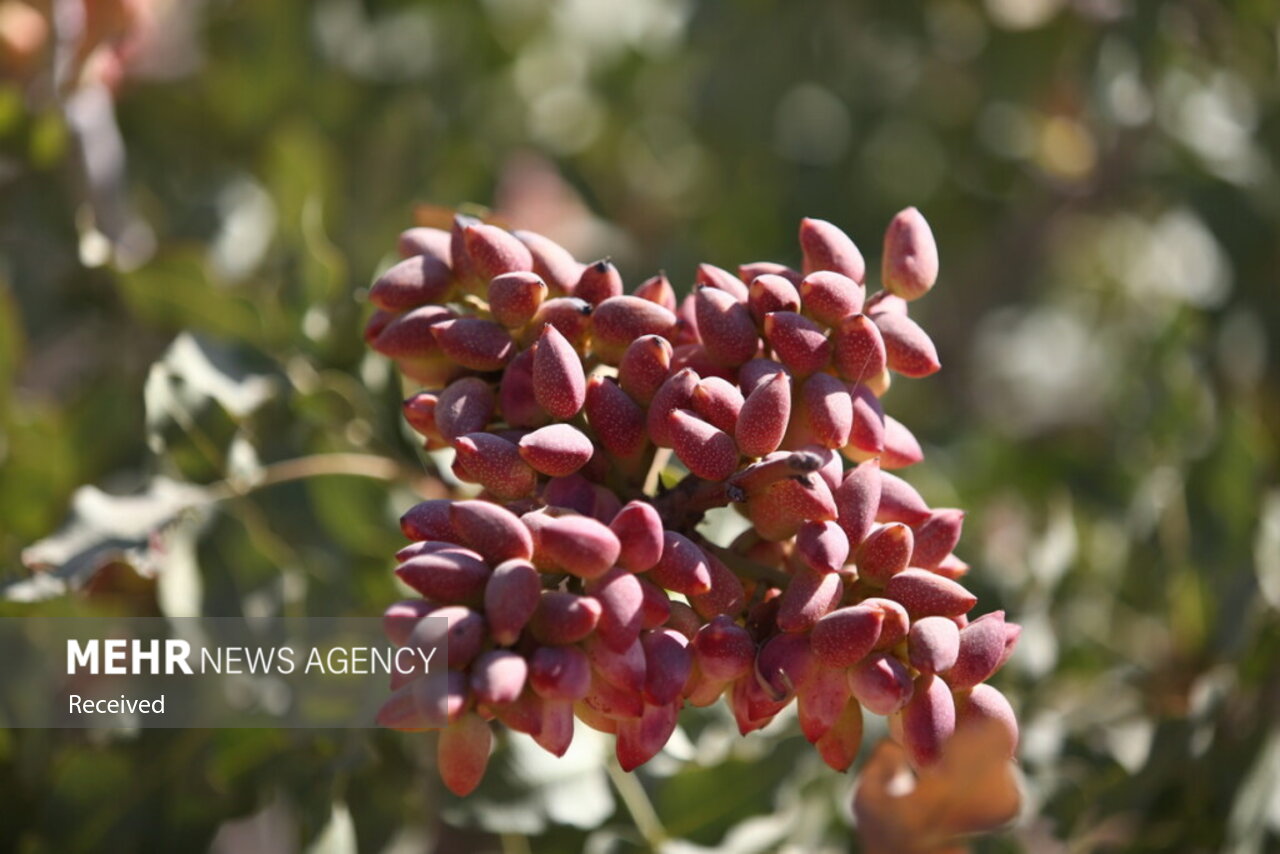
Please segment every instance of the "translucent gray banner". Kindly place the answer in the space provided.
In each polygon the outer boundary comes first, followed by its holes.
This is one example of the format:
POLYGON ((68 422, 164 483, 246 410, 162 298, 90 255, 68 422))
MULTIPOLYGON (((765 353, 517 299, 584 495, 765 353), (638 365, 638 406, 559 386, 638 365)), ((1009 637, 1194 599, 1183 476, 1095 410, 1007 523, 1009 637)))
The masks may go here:
POLYGON ((360 728, 377 726, 377 713, 395 687, 414 683, 409 693, 428 720, 444 707, 447 687, 447 620, 426 617, 415 631, 412 644, 400 648, 387 640, 379 618, 36 618, 0 618, 0 728, 360 728))

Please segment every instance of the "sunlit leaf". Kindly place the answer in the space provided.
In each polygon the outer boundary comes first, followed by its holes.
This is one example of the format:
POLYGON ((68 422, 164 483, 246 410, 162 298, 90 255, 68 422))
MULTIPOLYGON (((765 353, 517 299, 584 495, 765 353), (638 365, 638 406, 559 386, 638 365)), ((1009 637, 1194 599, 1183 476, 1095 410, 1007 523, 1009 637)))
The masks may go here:
POLYGON ((218 279, 230 282, 240 282, 250 276, 261 264, 270 246, 276 230, 277 214, 276 206, 270 194, 257 182, 248 176, 237 176, 227 183, 218 195, 217 204, 221 221, 219 229, 208 250, 208 260, 218 279))
POLYGON ((1267 741, 1258 752, 1255 762, 1242 782, 1228 818, 1228 844, 1223 850, 1229 854, 1259 854, 1267 850, 1266 841, 1267 834, 1280 835, 1280 727, 1273 727, 1267 741))
POLYGON ((1280 490, 1272 490, 1265 498, 1259 516, 1259 522, 1254 548, 1255 570, 1257 574, 1259 590, 1273 609, 1280 611, 1280 490))
POLYGON ((156 566, 157 600, 162 615, 172 617, 197 617, 202 613, 203 591, 203 579, 197 556, 198 524, 179 524, 173 526, 159 538, 153 538, 149 561, 156 566))
POLYGON ((5 598, 14 601, 35 601, 79 589, 85 585, 101 567, 116 561, 125 561, 146 575, 162 573, 174 553, 170 551, 169 535, 178 527, 199 526, 206 517, 213 495, 207 489, 157 476, 148 483, 144 491, 137 495, 113 496, 93 486, 81 487, 73 496, 70 518, 57 533, 32 545, 23 552, 23 563, 40 574, 11 584, 4 591, 5 598))
POLYGON ((356 854, 358 848, 355 827, 350 811, 343 802, 335 802, 332 807, 330 819, 318 836, 306 849, 306 854, 356 854))
POLYGON ((243 817, 222 822, 209 847, 210 854, 237 854, 275 850, 298 850, 297 817, 282 799, 277 798, 258 811, 243 817))
POLYGON ((188 430, 206 403, 211 400, 217 402, 232 418, 242 419, 266 403, 276 392, 277 384, 273 378, 248 372, 233 364, 229 356, 185 331, 176 337, 163 358, 151 366, 145 386, 146 423, 154 449, 158 450, 159 432, 171 422, 188 430))

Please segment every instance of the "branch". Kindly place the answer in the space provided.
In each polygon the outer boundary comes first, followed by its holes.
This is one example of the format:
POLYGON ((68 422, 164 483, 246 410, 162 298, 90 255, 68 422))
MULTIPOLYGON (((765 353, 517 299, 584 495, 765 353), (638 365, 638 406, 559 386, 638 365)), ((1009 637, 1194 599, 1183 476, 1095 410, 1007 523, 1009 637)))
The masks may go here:
POLYGON ((611 758, 606 764, 607 774, 632 817, 636 827, 652 852, 657 852, 662 848, 668 837, 659 817, 644 788, 634 775, 623 770, 616 760, 611 758))
POLYGON ((677 485, 653 498, 651 502, 663 520, 666 527, 688 532, 694 530, 706 512, 711 509, 728 505, 731 500, 731 490, 725 482, 708 481, 689 473, 677 485))
POLYGON ((355 476, 387 481, 405 480, 416 483, 424 479, 424 474, 389 458, 376 455, 353 453, 331 453, 307 456, 264 465, 254 478, 228 478, 209 485, 208 489, 215 500, 223 500, 243 496, 262 489, 290 482, 322 476, 355 476))

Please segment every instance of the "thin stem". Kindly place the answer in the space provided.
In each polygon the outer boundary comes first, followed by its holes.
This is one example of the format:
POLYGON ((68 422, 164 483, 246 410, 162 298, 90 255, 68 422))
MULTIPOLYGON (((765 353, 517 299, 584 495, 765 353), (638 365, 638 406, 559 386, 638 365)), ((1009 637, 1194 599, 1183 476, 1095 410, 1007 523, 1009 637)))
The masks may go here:
POLYGON ((610 779, 631 816, 638 830, 651 851, 657 851, 669 838, 646 791, 635 776, 623 770, 614 758, 605 763, 610 779))
POLYGON ((690 473, 675 486, 656 496, 651 502, 668 528, 689 532, 694 530, 706 512, 713 508, 725 506, 730 503, 730 491, 724 482, 704 480, 690 473))
POLYGON ((314 455, 281 461, 264 466, 255 478, 246 483, 232 478, 216 482, 208 487, 216 501, 245 495, 264 488, 319 476, 359 476, 385 481, 405 480, 416 481, 424 478, 421 474, 389 458, 375 455, 354 453, 332 453, 314 455))

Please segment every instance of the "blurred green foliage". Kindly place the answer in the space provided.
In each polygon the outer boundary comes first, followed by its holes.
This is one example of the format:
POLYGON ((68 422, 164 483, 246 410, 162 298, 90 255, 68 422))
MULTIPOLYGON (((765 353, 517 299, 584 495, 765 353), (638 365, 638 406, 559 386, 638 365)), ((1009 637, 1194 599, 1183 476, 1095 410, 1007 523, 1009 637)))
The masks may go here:
MULTIPOLYGON (((939 345, 943 374, 893 391, 895 411, 922 438, 929 458, 910 475, 931 502, 970 510, 963 549, 983 608, 1005 607, 1027 630, 1000 684, 1021 714, 1026 817, 985 850, 1263 852, 1280 847, 1280 299, 1280 56, 1280 6, 1272 0, 930 0, 926 2, 699 3, 692 0, 291 0, 141 4, 158 17, 119 55, 119 82, 96 66, 64 68, 67 33, 55 28, 27 61, 17 8, 69 4, 0 1, 0 576, 10 596, 1 613, 376 613, 396 596, 387 560, 400 541, 394 519, 431 481, 400 421, 392 372, 361 346, 361 293, 421 204, 491 203, 506 221, 552 234, 586 258, 612 253, 631 283, 661 267, 686 288, 696 261, 796 260, 795 225, 806 214, 839 222, 875 261, 884 223, 908 203, 922 208, 939 239, 944 278, 918 314, 939 345), (90 483, 113 495, 148 495, 116 514, 92 514, 90 483), (70 518, 88 539, 43 541, 70 518), (62 567, 34 578, 23 563, 62 567), (111 166, 116 132, 126 160, 111 166)), ((430 739, 389 733, 155 732, 98 739, 82 732, 0 731, 0 848, 17 851, 188 850, 243 850, 632 851, 654 841, 649 803, 679 851, 850 850, 849 781, 819 768, 790 724, 739 742, 721 714, 691 718, 686 737, 630 782, 607 783, 598 744, 586 739, 573 774, 507 746, 476 800, 457 803, 432 783, 430 739)))

